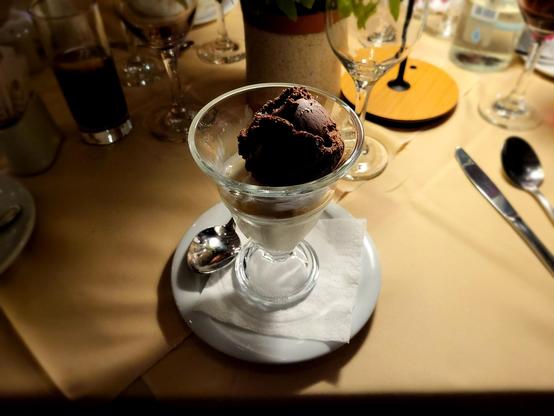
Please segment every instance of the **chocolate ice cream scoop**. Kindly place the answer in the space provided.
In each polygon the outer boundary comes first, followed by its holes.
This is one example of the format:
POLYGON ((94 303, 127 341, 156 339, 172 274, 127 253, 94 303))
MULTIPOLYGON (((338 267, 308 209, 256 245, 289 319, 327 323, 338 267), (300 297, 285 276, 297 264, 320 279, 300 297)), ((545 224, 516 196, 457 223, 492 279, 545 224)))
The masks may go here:
POLYGON ((336 125, 325 109, 304 87, 286 88, 280 96, 266 103, 254 116, 254 120, 248 128, 241 130, 238 139, 239 154, 246 160, 245 167, 257 181, 264 185, 275 186, 285 186, 308 182, 327 175, 337 166, 343 155, 344 144, 336 125))

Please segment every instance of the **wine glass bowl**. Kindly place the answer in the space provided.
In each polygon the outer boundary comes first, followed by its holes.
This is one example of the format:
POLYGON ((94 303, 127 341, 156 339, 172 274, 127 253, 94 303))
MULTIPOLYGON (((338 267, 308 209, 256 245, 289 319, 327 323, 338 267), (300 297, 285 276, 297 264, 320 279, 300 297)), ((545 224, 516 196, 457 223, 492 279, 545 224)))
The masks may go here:
POLYGON ((538 0, 519 0, 518 3, 524 19, 530 31, 536 36, 547 36, 554 33, 554 4, 552 1, 538 0))
POLYGON ((523 69, 511 91, 507 94, 491 93, 486 95, 480 100, 478 108, 483 118, 495 125, 512 130, 529 130, 538 126, 542 121, 542 117, 533 106, 529 104, 526 98, 526 93, 532 72, 540 56, 540 50, 546 39, 554 34, 554 2, 539 0, 518 0, 519 8, 533 41, 523 69))
POLYGON ((193 0, 161 0, 157 2, 152 2, 145 0, 115 0, 120 16, 131 32, 150 46, 155 49, 164 50, 182 44, 192 25, 197 5, 197 1, 193 0))
MULTIPOLYGON (((372 87, 386 72, 406 57, 410 49, 421 35, 426 18, 427 2, 424 3, 421 18, 413 19, 415 0, 402 1, 398 0, 367 0, 359 3, 343 2, 339 0, 326 0, 326 32, 329 43, 335 54, 354 81, 356 91, 355 110, 359 117, 364 121, 368 101, 372 87)), ((383 144, 366 134, 363 152, 356 164, 345 178, 352 180, 366 180, 378 175, 386 168, 388 157, 387 152, 383 144)))
POLYGON ((196 109, 190 109, 185 102, 185 99, 178 70, 178 60, 187 35, 192 27, 198 0, 159 0, 155 2, 147 0, 116 0, 115 5, 120 17, 130 31, 147 45, 159 52, 171 84, 171 104, 162 106, 152 112, 151 117, 147 120, 150 130, 158 139, 173 142, 182 142, 186 140, 186 135, 192 119, 196 113, 196 109))
POLYGON ((216 98, 201 109, 193 121, 189 135, 189 147, 196 163, 216 184, 223 203, 229 209, 239 228, 249 240, 242 247, 235 264, 234 278, 239 292, 248 300, 265 308, 282 308, 300 301, 308 295, 315 285, 318 274, 317 254, 308 242, 303 240, 317 222, 324 209, 332 199, 336 182, 350 169, 361 152, 363 139, 361 122, 355 113, 343 102, 337 98, 314 88, 307 89, 327 111, 336 123, 345 145, 344 153, 340 162, 330 173, 311 182, 287 186, 264 186, 254 181, 246 170, 244 161, 238 154, 238 137, 240 130, 249 126, 255 113, 267 100, 275 97, 292 84, 275 83, 271 84, 256 84, 236 89, 216 98))

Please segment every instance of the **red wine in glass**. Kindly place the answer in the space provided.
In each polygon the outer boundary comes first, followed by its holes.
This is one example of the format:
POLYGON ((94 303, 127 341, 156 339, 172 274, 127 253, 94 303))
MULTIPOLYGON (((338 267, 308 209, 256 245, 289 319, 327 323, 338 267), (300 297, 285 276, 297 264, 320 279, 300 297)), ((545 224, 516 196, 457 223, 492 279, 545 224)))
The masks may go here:
POLYGON ((520 9, 524 19, 531 31, 536 34, 543 35, 554 33, 554 1, 550 0, 520 0, 519 3, 520 9))

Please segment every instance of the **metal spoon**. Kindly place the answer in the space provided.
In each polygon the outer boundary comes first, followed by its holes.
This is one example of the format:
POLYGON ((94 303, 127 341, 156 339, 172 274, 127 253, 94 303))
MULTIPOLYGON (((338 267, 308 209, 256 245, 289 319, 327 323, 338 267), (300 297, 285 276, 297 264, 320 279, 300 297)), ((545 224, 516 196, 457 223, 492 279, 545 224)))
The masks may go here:
POLYGON ((19 204, 15 204, 10 206, 2 212, 0 214, 0 229, 2 229, 6 227, 15 221, 22 211, 22 206, 19 204))
POLYGON ((196 235, 191 242, 187 250, 186 257, 188 268, 194 271, 207 274, 212 273, 228 265, 236 256, 240 250, 240 240, 235 230, 235 224, 233 218, 227 224, 211 227, 203 230, 196 235))
POLYGON ((544 182, 544 173, 539 158, 530 145, 520 137, 512 136, 507 139, 503 146, 501 154, 503 168, 506 174, 513 184, 530 193, 535 197, 549 217, 554 225, 554 209, 547 199, 539 190, 540 185, 544 182))

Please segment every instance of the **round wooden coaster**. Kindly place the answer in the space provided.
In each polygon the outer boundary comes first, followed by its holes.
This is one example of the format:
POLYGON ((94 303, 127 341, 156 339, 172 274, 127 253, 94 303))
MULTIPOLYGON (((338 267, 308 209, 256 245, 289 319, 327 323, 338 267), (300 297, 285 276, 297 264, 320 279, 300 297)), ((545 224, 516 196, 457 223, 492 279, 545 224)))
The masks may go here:
MULTIPOLYGON (((378 123, 386 125, 394 125, 407 127, 435 122, 448 117, 454 110, 457 104, 459 92, 456 82, 443 70, 429 63, 419 60, 409 58, 406 66, 404 78, 410 85, 409 89, 402 91, 396 91, 386 84, 397 77, 398 71, 398 65, 394 67, 383 76, 374 87, 370 95, 367 112, 369 118, 378 123)), ((347 100, 353 103, 356 97, 353 79, 346 72, 341 78, 341 90, 347 100)))

